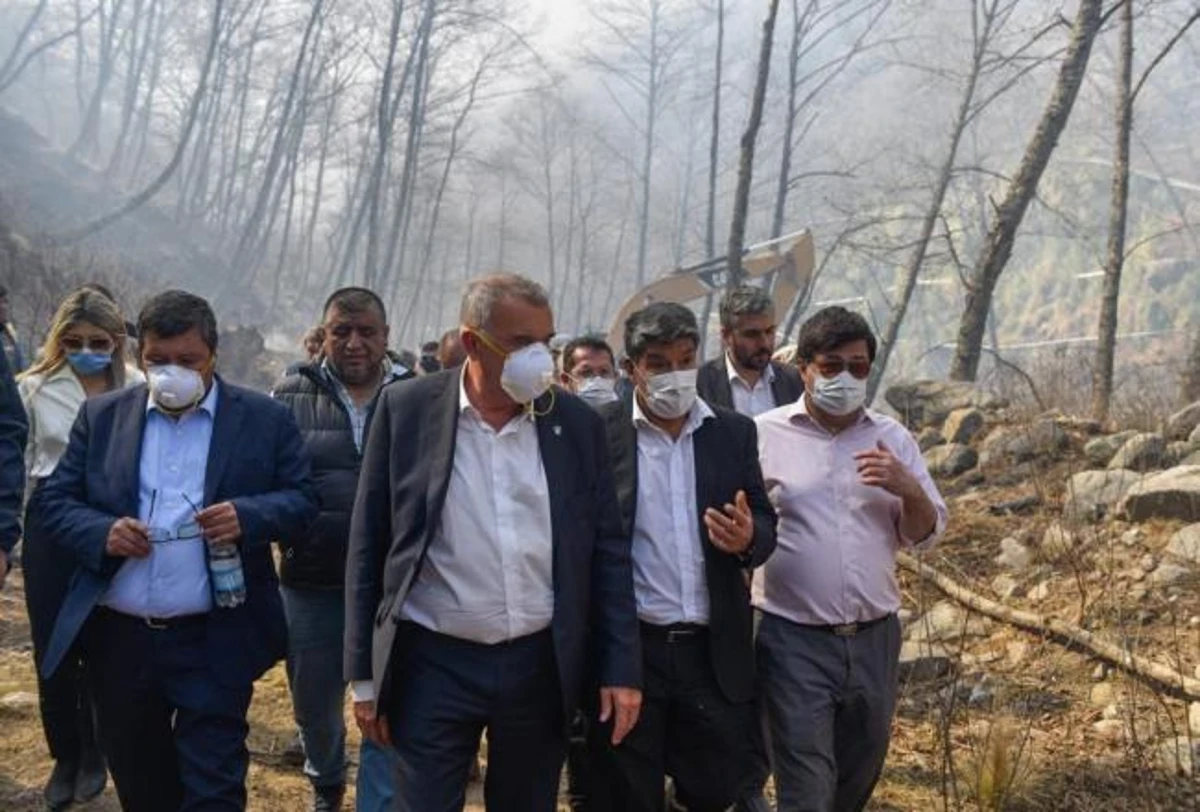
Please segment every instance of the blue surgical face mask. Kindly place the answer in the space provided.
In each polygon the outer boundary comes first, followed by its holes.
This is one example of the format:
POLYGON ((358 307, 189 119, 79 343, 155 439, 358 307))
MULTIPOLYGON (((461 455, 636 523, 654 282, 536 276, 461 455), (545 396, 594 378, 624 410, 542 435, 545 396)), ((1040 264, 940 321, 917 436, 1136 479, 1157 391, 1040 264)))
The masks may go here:
POLYGON ((111 353, 105 353, 86 351, 82 351, 74 353, 69 353, 66 357, 69 364, 76 373, 86 377, 98 374, 109 368, 112 360, 111 353))

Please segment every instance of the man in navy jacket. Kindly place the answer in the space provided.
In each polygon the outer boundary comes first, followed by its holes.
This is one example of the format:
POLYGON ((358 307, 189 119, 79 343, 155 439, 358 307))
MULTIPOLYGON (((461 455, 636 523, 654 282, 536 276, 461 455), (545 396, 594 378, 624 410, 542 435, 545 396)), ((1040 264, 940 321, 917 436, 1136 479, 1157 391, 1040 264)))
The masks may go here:
POLYGON ((10 567, 9 557, 20 535, 19 515, 21 508, 25 474, 24 467, 24 451, 27 435, 27 419, 7 359, 0 351, 0 587, 10 567))
POLYGON ((102 745, 123 807, 128 812, 174 810, 241 810, 246 806, 247 716, 254 681, 286 654, 286 628, 269 541, 301 531, 316 515, 309 466, 295 421, 283 404, 220 380, 213 372, 217 339, 215 316, 203 298, 172 290, 151 299, 138 317, 139 353, 149 384, 89 400, 79 414, 66 454, 43 490, 48 534, 71 550, 79 563, 43 660, 43 672, 51 674, 76 638, 81 640, 99 710, 102 745), (244 578, 244 599, 239 603, 210 576, 209 558, 236 548, 244 578))

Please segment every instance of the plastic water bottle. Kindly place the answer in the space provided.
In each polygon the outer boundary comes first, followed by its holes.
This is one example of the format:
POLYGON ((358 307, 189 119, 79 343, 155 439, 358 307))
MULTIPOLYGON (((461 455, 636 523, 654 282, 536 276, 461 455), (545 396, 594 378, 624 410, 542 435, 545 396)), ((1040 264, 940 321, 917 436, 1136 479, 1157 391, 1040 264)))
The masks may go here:
POLYGON ((221 608, 232 608, 242 605, 246 598, 245 582, 241 558, 237 546, 233 544, 224 544, 209 546, 209 569, 215 605, 221 608))

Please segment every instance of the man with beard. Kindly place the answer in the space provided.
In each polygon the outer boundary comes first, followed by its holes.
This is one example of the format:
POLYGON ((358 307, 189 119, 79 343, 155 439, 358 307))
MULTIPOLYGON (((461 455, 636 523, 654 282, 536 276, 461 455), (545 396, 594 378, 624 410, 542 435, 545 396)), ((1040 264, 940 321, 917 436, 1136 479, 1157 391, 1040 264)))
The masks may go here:
POLYGON ((795 402, 803 392, 803 385, 796 369, 771 361, 775 348, 776 321, 773 301, 764 289, 746 286, 730 291, 720 303, 721 336, 725 351, 721 356, 706 363, 700 369, 697 384, 699 396, 712 405, 734 410, 752 418, 775 407, 795 402))

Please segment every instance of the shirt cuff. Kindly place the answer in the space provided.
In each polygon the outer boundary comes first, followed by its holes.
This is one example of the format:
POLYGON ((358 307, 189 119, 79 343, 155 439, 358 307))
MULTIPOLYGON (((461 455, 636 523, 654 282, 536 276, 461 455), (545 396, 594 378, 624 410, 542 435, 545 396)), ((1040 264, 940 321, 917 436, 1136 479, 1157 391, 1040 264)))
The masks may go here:
POLYGON ((351 691, 354 702, 373 702, 376 698, 374 686, 372 680, 362 680, 351 682, 351 691))

